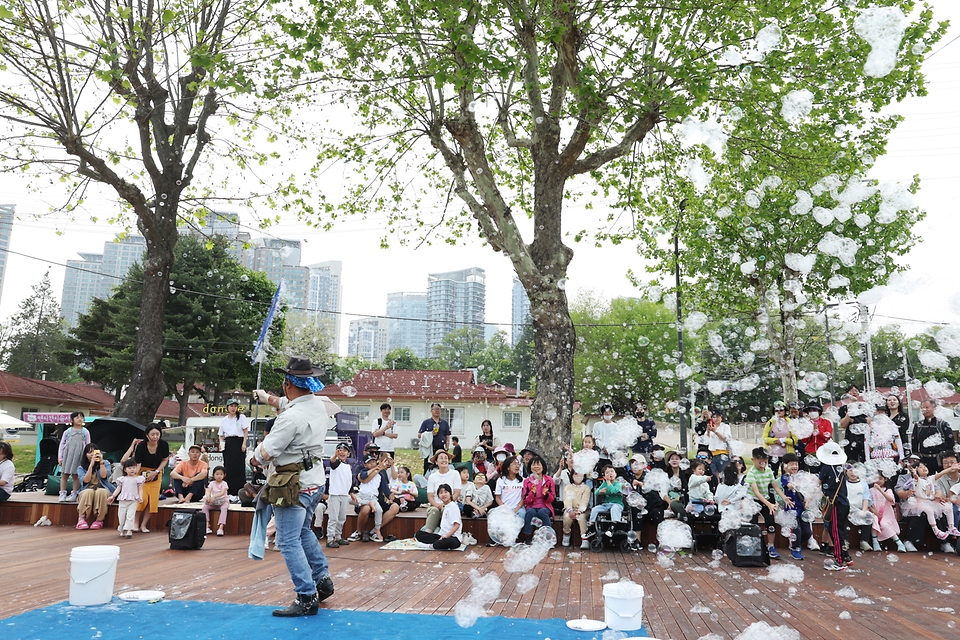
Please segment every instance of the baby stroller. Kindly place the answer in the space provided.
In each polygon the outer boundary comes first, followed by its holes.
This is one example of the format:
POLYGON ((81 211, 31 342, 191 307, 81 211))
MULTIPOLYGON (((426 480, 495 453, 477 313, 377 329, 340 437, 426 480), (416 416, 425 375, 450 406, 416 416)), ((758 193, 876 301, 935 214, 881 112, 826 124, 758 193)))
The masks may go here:
POLYGON ((639 540, 630 523, 630 507, 625 512, 626 521, 615 521, 610 518, 610 514, 604 513, 599 514, 594 524, 595 532, 590 541, 590 549, 598 553, 606 547, 619 547, 621 551, 630 552, 639 549, 639 540))
POLYGON ((53 473, 58 463, 57 459, 58 453, 59 443, 57 439, 48 437, 41 439, 38 445, 40 456, 39 461, 31 473, 19 483, 15 485, 13 491, 18 492, 35 491, 44 489, 49 475, 53 473))

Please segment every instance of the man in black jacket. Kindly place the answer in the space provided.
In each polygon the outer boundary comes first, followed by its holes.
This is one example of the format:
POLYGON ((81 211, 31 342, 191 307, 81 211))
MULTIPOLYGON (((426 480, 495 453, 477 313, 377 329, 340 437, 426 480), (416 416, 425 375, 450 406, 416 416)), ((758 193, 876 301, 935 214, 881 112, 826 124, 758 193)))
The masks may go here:
POLYGON ((927 467, 932 476, 941 470, 939 455, 946 451, 953 451, 955 443, 953 431, 949 423, 935 417, 936 402, 930 398, 921 402, 921 411, 924 418, 914 424, 911 437, 912 452, 920 456, 921 460, 927 467))

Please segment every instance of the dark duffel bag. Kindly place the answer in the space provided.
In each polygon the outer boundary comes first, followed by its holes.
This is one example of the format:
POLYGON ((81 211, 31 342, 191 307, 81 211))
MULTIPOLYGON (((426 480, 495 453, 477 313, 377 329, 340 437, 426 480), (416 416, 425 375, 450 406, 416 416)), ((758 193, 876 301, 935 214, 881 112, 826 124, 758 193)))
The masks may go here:
POLYGON ((735 567, 762 567, 770 565, 770 560, 761 528, 755 524, 744 524, 737 529, 726 532, 724 540, 724 551, 735 567))
POLYGON ((168 537, 171 549, 199 549, 204 545, 207 522, 205 514, 199 510, 179 510, 174 512, 169 524, 168 537))

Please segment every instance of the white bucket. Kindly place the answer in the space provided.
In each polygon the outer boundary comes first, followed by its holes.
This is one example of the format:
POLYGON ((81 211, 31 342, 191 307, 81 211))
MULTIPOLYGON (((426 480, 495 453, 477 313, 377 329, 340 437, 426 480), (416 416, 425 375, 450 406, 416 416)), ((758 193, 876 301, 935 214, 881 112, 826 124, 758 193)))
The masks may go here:
POLYGON ((96 545, 72 548, 70 559, 71 563, 70 578, 69 603, 76 606, 99 605, 109 603, 112 598, 120 548, 112 545, 96 545))
POLYGON ((605 609, 605 624, 611 629, 621 631, 633 631, 642 628, 642 611, 644 592, 643 586, 630 582, 605 583, 603 590, 605 609))

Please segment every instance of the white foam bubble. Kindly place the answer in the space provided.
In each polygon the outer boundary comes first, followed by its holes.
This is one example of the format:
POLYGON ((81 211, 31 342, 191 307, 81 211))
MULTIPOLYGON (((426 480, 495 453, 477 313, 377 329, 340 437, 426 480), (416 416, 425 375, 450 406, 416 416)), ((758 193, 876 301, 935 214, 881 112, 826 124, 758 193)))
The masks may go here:
POLYGON ((854 21, 854 29, 856 33, 870 44, 871 49, 863 70, 865 75, 873 77, 883 77, 892 71, 896 64, 897 54, 906 26, 906 19, 902 11, 897 7, 871 7, 863 11, 854 21))
POLYGON ((791 91, 782 98, 781 116, 788 122, 792 124, 797 124, 810 113, 813 107, 814 96, 813 93, 806 89, 791 91))

